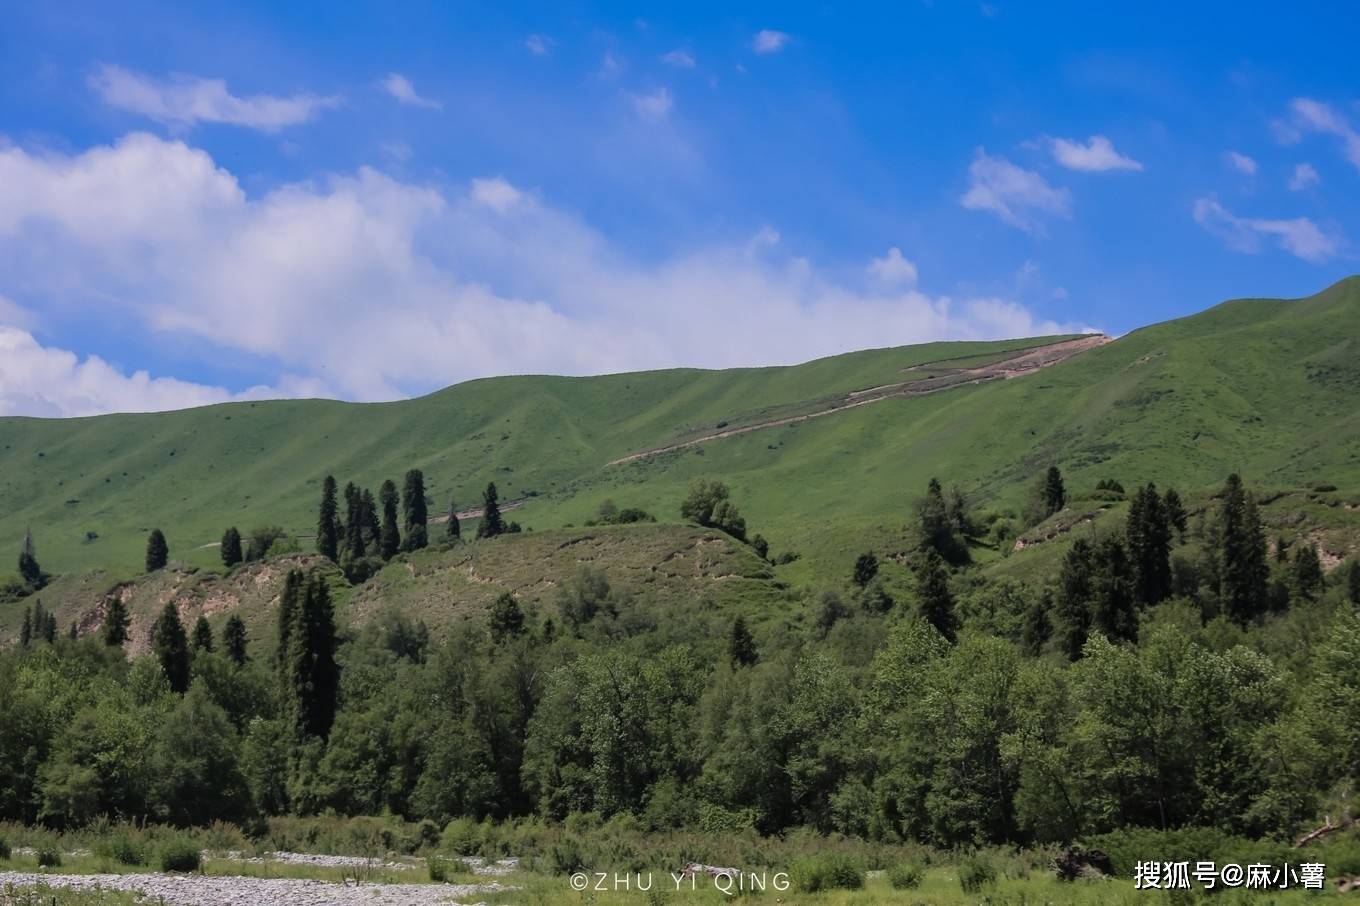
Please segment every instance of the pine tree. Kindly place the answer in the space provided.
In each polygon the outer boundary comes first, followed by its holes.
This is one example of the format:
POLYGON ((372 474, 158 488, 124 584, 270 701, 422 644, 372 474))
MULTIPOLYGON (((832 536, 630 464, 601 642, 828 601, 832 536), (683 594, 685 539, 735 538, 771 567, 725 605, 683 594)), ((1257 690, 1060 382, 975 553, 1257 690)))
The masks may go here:
POLYGON ((33 626, 31 608, 25 607, 24 614, 20 629, 19 643, 21 648, 28 648, 32 642, 33 632, 33 626))
POLYGON ((1137 600, 1146 605, 1156 605, 1171 595, 1170 545, 1171 528, 1165 509, 1153 483, 1135 491, 1127 517, 1126 532, 1137 600))
POLYGON ((1227 615, 1241 626, 1247 626, 1266 606, 1268 573, 1264 537, 1254 499, 1246 492, 1238 475, 1231 474, 1225 484, 1219 522, 1220 593, 1227 615))
POLYGON ((220 547, 220 554, 223 564, 229 569, 242 562, 243 558, 241 535, 236 527, 232 526, 225 531, 222 537, 220 547))
POLYGON ((955 548, 954 535, 942 489, 939 481, 933 478, 929 482, 926 496, 919 505, 918 510, 922 548, 936 551, 941 557, 949 559, 953 556, 955 548))
POLYGON ((36 553, 31 531, 27 530, 18 560, 18 569, 21 577, 30 589, 40 589, 45 583, 45 577, 36 557, 36 553))
POLYGON ((1093 554, 1091 614, 1094 627, 1105 635, 1111 642, 1136 641, 1138 629, 1135 593, 1135 575, 1124 546, 1116 537, 1107 537, 1098 543, 1093 554))
POLYGON ((286 576, 280 595, 278 615, 278 631, 277 666, 281 676, 285 676, 289 667, 289 653, 292 642, 292 633, 297 612, 301 605, 303 575, 299 570, 291 569, 286 576))
POLYGON ((1352 560, 1348 568, 1347 575, 1347 592, 1350 603, 1354 606, 1360 607, 1360 560, 1352 560))
POLYGON ((380 487, 379 500, 381 507, 381 524, 379 544, 380 556, 385 560, 389 560, 400 550, 401 538, 397 522, 398 496, 395 484, 390 479, 384 481, 380 487))
POLYGON ((378 552, 380 548, 381 536, 381 528, 380 519, 376 503, 371 491, 363 489, 360 496, 360 521, 366 550, 378 552))
POLYGON ((744 618, 738 614, 734 621, 730 635, 728 652, 731 664, 734 669, 755 664, 758 659, 757 651, 753 637, 747 627, 744 618))
POLYGON ((201 652, 210 653, 214 651, 214 640, 212 631, 206 616, 200 614, 193 629, 191 647, 195 653, 201 652))
POLYGON ((1023 651, 1031 656, 1039 656, 1054 632, 1048 613, 1052 607, 1052 591, 1045 590, 1025 611, 1020 645, 1023 651))
POLYGON ((1093 566, 1093 549, 1085 538, 1077 538, 1064 556, 1055 597, 1055 610, 1058 647, 1070 661, 1075 661, 1080 658, 1091 628, 1091 602, 1094 595, 1093 566))
POLYGON ((449 503, 448 516, 445 529, 446 541, 451 542, 455 542, 461 540, 461 529, 457 513, 457 508, 456 501, 451 498, 449 503))
POLYGON ((1275 542, 1275 559, 1278 564, 1287 564, 1289 561, 1288 549, 1289 551, 1289 544, 1283 535, 1277 535, 1275 542))
POLYGON ((338 524, 338 517, 336 495, 336 482, 333 476, 327 475, 323 481, 322 498, 319 510, 317 534, 317 552, 333 562, 338 561, 339 553, 340 528, 338 524))
POLYGON ((40 642, 46 640, 47 620, 46 612, 42 605, 41 598, 34 603, 32 608, 31 625, 31 639, 36 642, 40 642))
POLYGON ((917 574, 917 592, 921 614, 938 632, 952 644, 957 640, 958 621, 948 583, 948 571, 944 560, 934 549, 926 551, 922 564, 917 574))
POLYGON ((346 510, 344 556, 350 561, 362 559, 367 551, 364 539, 364 528, 362 492, 353 482, 347 482, 344 491, 346 510))
POLYGON ((300 741, 309 738, 326 739, 334 722, 339 681, 339 668, 335 660, 336 638, 333 608, 324 579, 314 573, 305 583, 298 572, 293 594, 298 597, 286 648, 285 673, 286 712, 291 719, 295 736, 300 741))
POLYGON ((130 622, 130 615, 121 597, 115 596, 108 601, 105 612, 102 630, 102 637, 105 644, 111 646, 121 646, 129 639, 128 629, 130 622))
POLYGON ((77 640, 79 636, 78 625, 74 620, 70 625, 68 631, 68 638, 72 641, 77 640))
POLYGON ((417 469, 412 469, 405 474, 402 498, 402 505, 405 528, 404 549, 409 550, 417 550, 426 547, 428 542, 427 525, 428 520, 423 473, 417 469))
POLYGON ((146 572, 151 573, 164 568, 168 562, 168 546, 164 534, 157 528, 152 530, 147 542, 145 562, 146 572))
POLYGON ((1324 576, 1321 562, 1316 544, 1309 543, 1299 545, 1295 552, 1292 571, 1294 590, 1301 599, 1308 601, 1315 601, 1323 586, 1324 576))
POLYGON ((507 638, 520 636, 524 630, 525 617, 515 597, 510 592, 504 592, 493 603, 489 617, 489 629, 493 642, 498 644, 507 638))
POLYGON ((1173 488, 1169 488, 1163 498, 1163 503, 1168 523, 1176 531, 1178 539, 1183 540, 1187 530, 1187 522, 1188 516, 1178 492, 1173 488))
POLYGON ((228 619, 224 627, 223 638, 226 653, 229 659, 239 666, 244 665, 248 658, 247 650, 248 644, 246 629, 244 622, 238 615, 233 614, 228 619))
POLYGON ((172 690, 178 694, 187 691, 189 676, 189 655, 188 638, 174 602, 167 602, 161 614, 153 624, 151 631, 151 647, 172 690))
POLYGON ((58 626, 55 614, 49 613, 46 617, 43 627, 43 638, 49 644, 55 644, 57 636, 58 626))
POLYGON ((1046 515, 1050 516, 1064 508, 1066 503, 1066 495, 1064 483, 1060 472, 1057 466, 1053 464, 1047 471, 1043 487, 1042 496, 1046 515))
POLYGON ((867 552, 858 556, 855 563, 852 578, 855 585, 861 588, 866 587, 877 575, 879 568, 878 560, 875 554, 871 552, 867 552))
POLYGON ((477 532, 478 539, 495 537, 503 533, 505 529, 498 504, 498 493, 494 483, 489 483, 484 493, 483 514, 477 532))

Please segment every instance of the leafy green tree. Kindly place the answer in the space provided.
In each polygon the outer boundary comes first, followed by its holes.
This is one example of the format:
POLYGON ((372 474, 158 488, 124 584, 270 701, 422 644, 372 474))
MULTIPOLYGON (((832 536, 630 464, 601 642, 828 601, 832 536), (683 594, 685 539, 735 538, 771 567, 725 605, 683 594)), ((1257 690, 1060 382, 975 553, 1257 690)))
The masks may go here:
POLYGON ((120 595, 112 595, 106 606, 102 628, 102 638, 105 644, 111 646, 122 646, 129 638, 130 615, 120 595))
POLYGON ((235 731, 223 709, 215 703, 202 683, 197 681, 161 723, 150 756, 153 812, 160 821, 183 826, 204 826, 214 821, 243 822, 253 813, 250 792, 238 760, 235 731))
POLYGON ((447 542, 455 542, 461 540, 461 528, 458 516, 458 512, 456 500, 451 498, 449 503, 448 516, 445 526, 445 536, 447 542))
POLYGON ((711 527, 715 526, 714 513, 718 506, 729 499, 730 493, 726 485, 717 481, 705 479, 696 479, 691 483, 686 497, 682 502, 680 510, 682 518, 704 527, 711 527))
POLYGON ((243 558, 241 535, 236 527, 232 526, 225 531, 221 539, 220 550, 221 560, 226 567, 230 568, 242 562, 243 558))
POLYGON ((167 543, 164 535, 160 529, 156 528, 150 533, 146 547, 145 566, 146 572, 150 573, 162 569, 167 565, 169 552, 167 543))
POLYGON ((768 560, 769 548, 768 541, 760 534, 758 533, 751 538, 751 546, 755 553, 763 560, 768 560))
POLYGON ((175 603, 167 602, 161 614, 155 621, 151 629, 151 644, 152 650, 172 691, 181 694, 187 690, 189 681, 189 648, 187 634, 181 621, 175 603))
POLYGON ((337 485, 333 476, 327 475, 323 481, 322 498, 319 509, 317 535, 317 552, 333 562, 338 562, 341 534, 338 519, 337 501, 336 497, 337 485))
POLYGON ((428 518, 423 473, 417 469, 411 469, 405 475, 402 499, 402 503, 405 526, 405 535, 404 546, 406 550, 417 550, 426 547, 428 542, 427 531, 427 522, 428 518))
POLYGON ((756 645, 743 617, 739 615, 734 620, 730 634, 728 648, 729 659, 733 668, 753 666, 758 659, 756 645))
POLYGON ((510 638, 515 638, 523 634, 525 627, 525 616, 513 594, 505 591, 493 602, 489 616, 488 623, 493 642, 499 644, 510 638))
POLYGON ((967 548, 955 528, 955 520, 951 517, 950 510, 939 481, 933 478, 929 482, 926 495, 917 505, 922 550, 933 550, 949 563, 964 563, 967 559, 967 548))
POLYGON ((888 593, 881 580, 874 578, 861 592, 859 598, 861 609, 868 613, 879 614, 884 614, 891 610, 896 603, 888 593))
POLYGON ((952 644, 956 641, 959 624, 948 582, 949 576, 945 561, 934 549, 927 550, 917 573, 917 593, 921 616, 952 644))
POLYGON ((1052 465, 1048 469, 1045 476, 1042 493, 1042 498, 1046 515, 1050 516, 1065 508, 1067 498, 1064 483, 1060 471, 1056 465, 1052 465))
POLYGON ((1303 600, 1314 601, 1322 590, 1324 578, 1323 570, 1316 543, 1301 544, 1296 548, 1292 568, 1292 575, 1294 591, 1303 600))
POLYGON ((730 500, 722 500, 714 508, 712 515, 712 527, 721 531, 740 541, 746 541, 746 523, 735 505, 730 500))
POLYGON ((603 569, 590 565, 581 565, 573 577, 561 586, 556 597, 556 605, 564 621, 577 633, 603 611, 612 616, 617 616, 617 604, 606 573, 603 569))
POLYGON ((272 552, 277 552, 280 540, 284 538, 286 534, 282 526, 272 525, 261 525, 250 530, 244 556, 245 561, 253 562, 265 559, 272 552))
POLYGON ((1080 658, 1090 632, 1092 622, 1091 603, 1094 597, 1094 553, 1089 541, 1078 537, 1064 556, 1055 596, 1056 627, 1058 647, 1068 659, 1074 661, 1080 658))
POLYGON ((223 640, 227 657, 238 666, 244 665, 248 658, 248 643, 246 627, 244 622, 239 615, 232 614, 225 623, 223 634, 223 640))
POLYGON ((498 502, 498 493, 494 482, 488 484, 483 496, 483 513, 478 528, 477 539, 493 538, 503 533, 505 529, 498 502))
POLYGON ((875 553, 867 552, 858 556, 855 563, 852 577, 855 585, 861 588, 865 587, 878 575, 879 563, 875 553))
POLYGON ((31 591, 40 589, 45 585, 47 577, 37 561, 35 548, 31 531, 26 530, 23 544, 18 559, 18 569, 20 575, 31 591))
POLYGON ((194 653, 212 653, 214 649, 214 639, 211 627, 205 615, 200 614, 195 623, 191 638, 191 648, 194 653))
POLYGON ((815 625, 821 638, 825 638, 840 620, 850 615, 850 612, 837 592, 833 590, 826 590, 820 597, 815 625))
POLYGON ((381 524, 379 546, 380 554, 384 560, 390 560, 401 548, 401 537, 397 522, 398 496, 395 484, 390 479, 384 481, 380 488, 379 499, 381 510, 381 524))
POLYGON ((1125 534, 1128 545, 1128 553, 1133 573, 1133 582, 1137 600, 1146 605, 1155 605, 1171 595, 1170 545, 1171 541, 1171 527, 1165 506, 1152 483, 1135 491, 1128 513, 1125 534))

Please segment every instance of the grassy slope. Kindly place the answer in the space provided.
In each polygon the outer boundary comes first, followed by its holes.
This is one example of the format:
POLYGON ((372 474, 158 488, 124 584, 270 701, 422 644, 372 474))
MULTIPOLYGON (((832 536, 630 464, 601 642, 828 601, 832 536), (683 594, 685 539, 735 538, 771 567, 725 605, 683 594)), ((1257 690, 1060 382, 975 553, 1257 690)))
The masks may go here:
POLYGON ((1150 479, 1194 494, 1218 485, 1227 471, 1238 470, 1255 486, 1293 489, 1325 481, 1339 486, 1343 504, 1360 493, 1360 278, 1353 278, 1307 300, 1230 302, 1193 317, 1152 326, 1032 376, 887 401, 802 423, 733 437, 626 465, 605 465, 618 456, 674 441, 725 421, 737 424, 761 410, 794 411, 830 394, 901 380, 904 366, 956 356, 998 357, 1033 340, 1001 344, 942 344, 855 353, 793 367, 720 371, 677 370, 590 378, 519 377, 469 382, 415 401, 366 405, 305 401, 228 405, 175 413, 63 421, 0 419, 0 549, 16 550, 25 524, 36 526, 43 564, 60 572, 106 565, 113 577, 135 573, 148 528, 165 527, 175 556, 210 564, 222 526, 277 522, 294 531, 310 530, 320 477, 327 472, 371 486, 414 465, 423 468, 438 510, 451 491, 467 505, 490 478, 510 497, 538 493, 514 518, 539 530, 585 521, 605 497, 673 519, 685 485, 696 475, 720 476, 730 484, 751 528, 769 537, 775 551, 797 549, 805 558, 780 574, 795 583, 843 566, 868 545, 891 553, 915 497, 932 475, 958 484, 984 506, 1017 506, 1036 473, 1056 461, 1075 489, 1110 474, 1130 486, 1150 479))

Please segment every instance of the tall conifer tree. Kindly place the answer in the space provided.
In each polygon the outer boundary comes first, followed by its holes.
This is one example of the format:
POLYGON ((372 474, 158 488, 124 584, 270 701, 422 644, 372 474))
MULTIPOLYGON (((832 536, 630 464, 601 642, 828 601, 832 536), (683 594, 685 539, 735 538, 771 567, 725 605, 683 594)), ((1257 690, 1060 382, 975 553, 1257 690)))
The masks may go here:
POLYGON ((327 475, 323 481, 322 496, 318 517, 317 538, 317 552, 333 562, 337 561, 339 556, 340 536, 336 495, 336 482, 333 476, 327 475))
POLYGON ((189 678, 189 651, 188 638, 174 602, 167 602, 161 614, 153 624, 151 631, 151 647, 172 690, 178 694, 187 691, 189 678))
POLYGON ((381 510, 381 523, 379 547, 380 554, 384 560, 389 560, 400 550, 401 538, 397 522, 398 506, 398 494, 395 484, 390 479, 384 481, 380 488, 379 499, 381 510))
POLYGON ((405 528, 404 550, 417 550, 426 547, 428 542, 427 527, 428 517, 423 474, 419 469, 411 469, 405 475, 402 499, 402 505, 405 528))
POLYGON ((483 514, 477 532, 477 538, 493 538, 503 533, 505 529, 498 502, 498 491, 494 483, 489 483, 484 493, 483 506, 483 514))
POLYGON ((145 564, 146 572, 151 573, 164 568, 168 562, 168 545, 164 535, 159 528, 154 528, 149 536, 146 549, 145 564))

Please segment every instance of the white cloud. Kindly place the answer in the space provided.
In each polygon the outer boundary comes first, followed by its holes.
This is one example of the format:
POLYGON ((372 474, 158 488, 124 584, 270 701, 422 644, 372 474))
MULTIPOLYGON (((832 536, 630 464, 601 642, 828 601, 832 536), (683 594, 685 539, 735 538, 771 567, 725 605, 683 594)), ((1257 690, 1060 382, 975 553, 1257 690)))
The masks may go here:
POLYGON ((422 107, 432 109, 438 109, 443 106, 440 102, 422 97, 416 91, 412 82, 400 73, 391 72, 379 83, 389 94, 401 104, 422 107))
POLYGON ((144 412, 183 408, 237 400, 276 397, 281 393, 265 388, 254 388, 241 394, 232 394, 221 388, 186 382, 170 378, 153 378, 144 370, 127 375, 95 355, 82 359, 69 351, 41 345, 29 332, 0 324, 0 416, 19 415, 54 417, 88 416, 112 412, 144 412))
POLYGON ((1196 221, 1208 231, 1222 239, 1229 248, 1239 252, 1254 254, 1261 250, 1263 239, 1273 239, 1276 245, 1295 256, 1313 263, 1319 263, 1337 255, 1340 250, 1340 239, 1323 231, 1309 218, 1279 219, 1242 218, 1233 214, 1213 198, 1200 198, 1193 205, 1193 215, 1196 221))
POLYGON ((531 53, 537 56, 545 56, 550 52, 551 48, 556 42, 550 37, 540 34, 531 34, 525 40, 524 45, 531 53))
POLYGON ((916 264, 904 258, 898 247, 890 247, 885 257, 873 259, 868 267, 872 277, 881 284, 899 286, 914 286, 919 278, 916 264))
POLYGON ((668 89, 664 86, 654 91, 643 95, 634 94, 630 96, 634 107, 637 113, 645 118, 658 119, 665 117, 673 107, 673 99, 668 89))
POLYGON ((681 49, 676 49, 665 54, 660 57, 661 61, 673 66, 680 68, 694 68, 696 64, 695 58, 688 52, 681 49))
POLYGON ((1296 123, 1302 128, 1310 131, 1333 135, 1342 139, 1344 154, 1351 164, 1360 169, 1360 133, 1345 118, 1329 105, 1312 99, 1304 98, 1297 98, 1290 105, 1296 123))
POLYGON ((782 50, 791 40, 791 36, 785 32, 768 29, 762 29, 754 37, 752 46, 754 51, 759 54, 770 54, 782 50))
POLYGON ((1071 217, 1071 199, 1067 190, 1050 186, 1040 174, 1022 168, 1003 158, 989 156, 983 149, 979 149, 970 168, 970 187, 961 199, 961 204, 969 209, 990 211, 1009 224, 1030 232, 1042 233, 1042 226, 1034 215, 1046 213, 1062 217, 1071 217))
MULTIPOLYGON (((138 134, 73 156, 37 156, 17 147, 0 148, 0 289, 27 305, 67 311, 96 306, 127 322, 148 344, 189 339, 214 345, 225 363, 237 355, 274 365, 281 376, 270 393, 326 394, 364 400, 401 397, 474 377, 510 373, 586 374, 685 365, 708 367, 796 362, 859 348, 947 339, 980 339, 1072 332, 1082 326, 1053 323, 1006 299, 933 297, 904 282, 860 289, 835 279, 835 272, 783 251, 773 231, 639 261, 579 219, 496 177, 449 189, 409 184, 369 169, 250 195, 206 153, 178 142, 138 134)), ((30 335, 8 339, 26 354, 12 357, 0 391, 12 411, 68 413, 185 405, 225 398, 225 390, 120 373, 102 363, 38 348, 30 335), (37 393, 53 372, 74 389, 53 401, 37 393)), ((907 263, 888 251, 884 274, 904 277, 907 263)))
POLYGON ((1143 166, 1140 162, 1120 154, 1114 148, 1111 141, 1106 136, 1094 135, 1084 144, 1077 140, 1054 138, 1051 142, 1052 153, 1057 162, 1068 169, 1091 172, 1118 170, 1142 171, 1143 166))
POLYGON ((338 106, 342 98, 300 94, 284 97, 261 95, 238 97, 228 91, 225 81, 178 75, 162 82, 112 64, 100 67, 90 78, 90 85, 109 106, 147 117, 164 124, 186 128, 201 123, 229 124, 270 132, 309 121, 320 111, 338 106))
POLYGON ((1257 162, 1252 158, 1235 150, 1231 150, 1224 153, 1224 158, 1228 165, 1234 169, 1246 175, 1252 175, 1256 174, 1258 167, 1257 162))
POLYGON ((1317 171, 1311 164, 1304 162, 1296 165, 1289 181, 1289 189, 1296 191, 1304 190, 1319 184, 1320 177, 1317 171))

